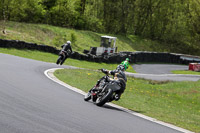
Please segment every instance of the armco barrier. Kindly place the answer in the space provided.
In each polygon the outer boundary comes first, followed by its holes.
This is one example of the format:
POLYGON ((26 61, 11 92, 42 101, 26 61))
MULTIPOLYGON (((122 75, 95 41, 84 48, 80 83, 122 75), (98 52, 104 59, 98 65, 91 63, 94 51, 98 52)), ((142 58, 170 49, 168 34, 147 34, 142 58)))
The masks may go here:
POLYGON ((55 48, 50 46, 44 45, 38 45, 34 43, 28 43, 23 41, 15 40, 4 40, 0 39, 0 47, 10 48, 23 49, 37 50, 47 52, 58 54, 59 52, 60 51, 55 48))
MULTIPOLYGON (((182 64, 186 64, 200 62, 200 57, 196 56, 180 54, 173 53, 155 52, 138 51, 136 52, 123 52, 115 53, 111 55, 103 56, 97 56, 89 54, 81 54, 77 52, 73 52, 72 56, 71 54, 71 58, 72 58, 80 60, 84 60, 96 62, 115 63, 119 63, 126 59, 127 57, 129 58, 131 63, 143 62, 148 63, 148 62, 159 63, 169 63, 182 64)), ((6 40, 0 39, 0 47, 9 48, 24 49, 37 50, 51 53, 56 54, 58 54, 60 50, 54 47, 46 45, 39 45, 34 43, 30 43, 22 41, 14 40, 6 40)))

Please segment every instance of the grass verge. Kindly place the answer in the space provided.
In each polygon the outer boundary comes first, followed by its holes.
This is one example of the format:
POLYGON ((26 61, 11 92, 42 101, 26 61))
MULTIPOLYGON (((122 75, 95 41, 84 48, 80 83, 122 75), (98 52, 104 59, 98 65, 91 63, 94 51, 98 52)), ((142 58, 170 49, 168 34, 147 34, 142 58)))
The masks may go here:
MULTIPOLYGON (((157 82, 133 78, 128 76, 128 80, 126 89, 120 100, 114 103, 129 109, 160 120, 167 122, 186 129, 196 132, 200 132, 200 86, 200 81, 196 82, 157 82)), ((56 77, 70 85, 78 88, 86 92, 93 86, 99 78, 103 76, 102 73, 86 70, 71 70, 65 69, 63 70, 58 70, 54 73, 56 77)))
MULTIPOLYGON (((45 52, 41 52, 36 50, 21 50, 10 48, 0 48, 0 53, 4 53, 18 56, 26 58, 28 58, 41 61, 55 63, 58 57, 58 55, 53 54, 45 52)), ((110 70, 114 69, 116 68, 118 64, 111 64, 101 63, 91 62, 79 60, 68 58, 63 65, 68 65, 78 67, 90 69, 95 69, 95 70, 103 68, 110 70)), ((135 73, 134 69, 130 66, 127 70, 127 72, 130 72, 135 73)))
POLYGON ((187 74, 196 75, 200 75, 200 72, 193 71, 185 70, 175 70, 170 72, 173 72, 171 73, 178 74, 187 74))

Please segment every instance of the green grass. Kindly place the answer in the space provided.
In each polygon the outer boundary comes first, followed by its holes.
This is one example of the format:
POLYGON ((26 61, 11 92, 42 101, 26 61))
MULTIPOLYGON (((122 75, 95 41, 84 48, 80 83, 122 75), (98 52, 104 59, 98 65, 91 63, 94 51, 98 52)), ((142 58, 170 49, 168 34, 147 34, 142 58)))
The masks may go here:
MULTIPOLYGON (((53 26, 41 24, 17 23, 19 22, 7 22, 6 25, 7 34, 6 35, 1 32, 0 33, 0 37, 1 39, 20 40, 28 42, 31 42, 39 44, 44 44, 57 47, 58 49, 64 43, 68 40, 71 40, 71 35, 74 34, 76 39, 76 41, 72 43, 72 49, 75 51, 81 52, 85 49, 89 50, 91 46, 92 47, 97 46, 95 47, 100 46, 100 36, 104 34, 87 31, 77 30, 64 28, 53 26)), ((123 51, 135 51, 133 47, 131 46, 132 42, 126 40, 130 40, 128 38, 121 36, 119 36, 119 37, 116 44, 118 46, 118 50, 123 51)), ((3 27, 2 21, 0 21, 0 30, 4 29, 3 28, 2 25, 3 27)))
MULTIPOLYGON (((18 40, 35 43, 39 44, 43 44, 60 48, 60 46, 68 40, 71 40, 71 37, 72 33, 75 37, 75 41, 72 44, 72 49, 75 51, 79 52, 83 52, 84 49, 89 50, 91 46, 92 47, 96 47, 100 46, 100 36, 105 35, 116 36, 117 38, 116 46, 118 47, 118 51, 150 51, 161 51, 164 49, 162 48, 158 48, 163 45, 158 43, 157 42, 146 39, 145 39, 132 35, 127 36, 107 34, 91 32, 92 31, 87 31, 71 29, 63 28, 49 25, 41 24, 36 24, 22 23, 10 21, 6 23, 6 28, 7 34, 2 34, 4 33, 0 32, 0 39, 17 40, 18 40)), ((2 31, 3 27, 3 21, 0 21, 0 31, 2 31)))
MULTIPOLYGON (((53 54, 45 52, 42 52, 34 50, 35 51, 29 50, 21 50, 10 48, 0 48, 0 53, 4 53, 18 56, 42 61, 47 62, 55 63, 58 57, 58 55, 53 54)), ((118 64, 111 64, 101 63, 91 62, 79 60, 68 58, 63 65, 68 65, 78 67, 84 68, 91 69, 95 70, 103 68, 110 70, 112 70, 116 68, 118 64)), ((135 72, 131 65, 130 66, 127 70, 127 72, 130 72, 135 73, 135 72)))
POLYGON ((187 74, 196 75, 200 75, 200 72, 193 71, 187 70, 176 70, 172 71, 172 73, 177 74, 187 74))
MULTIPOLYGON (((129 109, 143 114, 175 125, 195 132, 200 132, 200 81, 196 82, 160 82, 137 79, 130 77, 128 77, 127 87, 120 100, 114 103, 129 109)), ((58 70, 54 73, 56 77, 70 85, 78 88, 86 92, 95 85, 98 79, 104 75, 98 72, 82 70, 71 70, 65 69, 63 70, 58 70)))

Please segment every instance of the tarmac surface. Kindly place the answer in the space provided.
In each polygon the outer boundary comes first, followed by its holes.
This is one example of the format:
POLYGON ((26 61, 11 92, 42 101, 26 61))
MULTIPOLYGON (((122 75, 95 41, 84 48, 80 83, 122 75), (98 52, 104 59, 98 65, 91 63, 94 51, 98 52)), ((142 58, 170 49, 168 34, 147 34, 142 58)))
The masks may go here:
POLYGON ((133 69, 138 73, 147 74, 172 74, 172 72, 170 71, 175 70, 188 70, 188 66, 186 65, 180 65, 164 64, 139 64, 139 65, 137 64, 135 65, 133 65, 133 69))
POLYGON ((139 117, 139 115, 134 115, 116 107, 107 104, 102 107, 98 107, 91 102, 85 102, 83 99, 83 95, 74 91, 47 78, 44 72, 49 69, 54 68, 72 68, 69 66, 58 66, 54 63, 48 63, 19 57, 0 53, 0 128, 0 132, 3 133, 95 133, 146 133, 172 133, 189 132, 189 131, 176 128, 172 126, 167 126, 167 124, 161 124, 155 119, 150 120, 143 117, 139 117))
POLYGON ((136 78, 140 78, 149 80, 166 81, 196 81, 200 80, 200 75, 192 75, 176 74, 172 74, 171 71, 174 70, 188 70, 188 66, 184 65, 180 65, 158 64, 137 64, 132 66, 133 68, 137 73, 126 73, 127 75, 132 76, 136 78))

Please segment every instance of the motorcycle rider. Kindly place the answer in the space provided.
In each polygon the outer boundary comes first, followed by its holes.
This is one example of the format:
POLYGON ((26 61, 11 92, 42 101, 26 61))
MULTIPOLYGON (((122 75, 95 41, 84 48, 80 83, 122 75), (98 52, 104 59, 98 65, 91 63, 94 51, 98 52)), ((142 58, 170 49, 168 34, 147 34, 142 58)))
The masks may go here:
MULTIPOLYGON (((126 87, 126 85, 127 79, 125 74, 125 70, 128 69, 129 63, 128 61, 130 60, 128 58, 119 65, 117 67, 115 70, 109 71, 105 69, 101 69, 102 72, 109 75, 109 74, 114 76, 112 77, 114 78, 110 78, 109 80, 116 81, 116 83, 118 83, 121 88, 120 91, 116 92, 116 93, 112 98, 112 100, 114 100, 118 101, 120 99, 121 95, 124 91, 126 87)), ((97 81, 97 83, 94 88, 98 87, 99 83, 100 83, 101 79, 97 81)))
POLYGON ((63 61, 61 62, 61 66, 67 58, 68 58, 69 54, 73 52, 71 46, 71 41, 68 41, 60 47, 62 48, 61 52, 62 50, 65 54, 63 61), (70 53, 68 53, 69 50, 70 53))
POLYGON ((127 59, 120 64, 124 64, 126 68, 127 67, 128 69, 129 65, 129 60, 130 62, 129 58, 125 58, 127 59))

